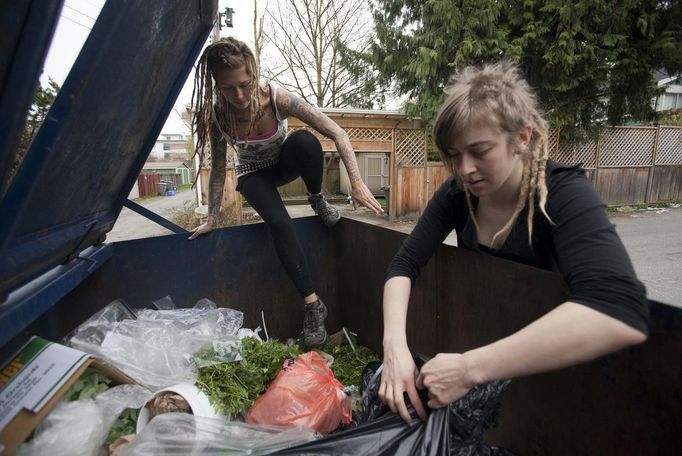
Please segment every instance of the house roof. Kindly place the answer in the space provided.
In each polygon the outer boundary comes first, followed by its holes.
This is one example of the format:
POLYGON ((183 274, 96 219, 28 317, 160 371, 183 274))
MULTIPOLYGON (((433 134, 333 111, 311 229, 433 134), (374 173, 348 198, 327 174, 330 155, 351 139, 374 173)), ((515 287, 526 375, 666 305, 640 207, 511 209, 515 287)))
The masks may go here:
POLYGON ((672 83, 676 84, 680 84, 682 79, 682 75, 678 74, 679 75, 670 74, 666 71, 662 70, 658 70, 654 72, 654 77, 659 87, 672 83))

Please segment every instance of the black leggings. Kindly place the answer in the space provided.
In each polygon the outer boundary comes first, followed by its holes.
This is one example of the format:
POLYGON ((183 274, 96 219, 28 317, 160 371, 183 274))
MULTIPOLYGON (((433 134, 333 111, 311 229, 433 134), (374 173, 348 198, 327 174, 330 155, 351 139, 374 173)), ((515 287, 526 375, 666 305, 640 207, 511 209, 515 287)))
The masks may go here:
POLYGON ((313 134, 305 130, 297 130, 288 136, 283 143, 278 164, 243 176, 239 177, 237 189, 257 212, 268 226, 272 235, 277 253, 280 261, 302 297, 305 297, 315 292, 308 266, 299 242, 295 234, 293 223, 276 188, 288 183, 300 176, 303 180, 309 193, 314 194, 320 193, 323 173, 323 154, 320 142, 313 134))

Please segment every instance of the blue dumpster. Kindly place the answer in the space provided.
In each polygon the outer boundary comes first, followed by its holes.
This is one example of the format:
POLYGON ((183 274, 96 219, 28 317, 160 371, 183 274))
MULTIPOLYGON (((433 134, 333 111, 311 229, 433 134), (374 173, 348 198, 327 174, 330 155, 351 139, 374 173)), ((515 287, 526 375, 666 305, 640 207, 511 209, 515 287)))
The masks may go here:
MULTIPOLYGON (((202 297, 245 312, 245 327, 257 327, 263 311, 270 335, 282 339, 299 333, 302 317, 301 300, 280 265, 264 224, 219 229, 190 243, 184 230, 140 208, 126 199, 212 26, 218 0, 152 0, 144 2, 107 2, 47 118, 0 203, 0 362, 4 361, 33 334, 57 341, 115 298, 139 309, 168 294, 180 306, 191 306, 202 297), (140 212, 176 232, 167 236, 110 243, 105 239, 124 205, 140 212)), ((503 401, 499 427, 486 435, 486 442, 524 454, 676 454, 682 446, 682 362, 682 311, 660 303, 652 303, 652 335, 647 343, 574 368, 515 380, 503 401)), ((431 355, 441 351, 462 351, 498 339, 524 326, 566 298, 562 280, 554 274, 443 245, 421 274, 412 296, 407 330, 412 349, 431 355)), ((349 327, 359 334, 360 342, 380 352, 382 329, 381 293, 386 267, 406 235, 344 218, 332 231, 324 228, 316 217, 295 220, 319 291, 330 309, 328 328, 349 327)), ((61 2, 13 1, 1 14, 14 14, 17 23, 0 45, 2 68, 0 164, 8 164, 14 140, 21 127, 61 2)))

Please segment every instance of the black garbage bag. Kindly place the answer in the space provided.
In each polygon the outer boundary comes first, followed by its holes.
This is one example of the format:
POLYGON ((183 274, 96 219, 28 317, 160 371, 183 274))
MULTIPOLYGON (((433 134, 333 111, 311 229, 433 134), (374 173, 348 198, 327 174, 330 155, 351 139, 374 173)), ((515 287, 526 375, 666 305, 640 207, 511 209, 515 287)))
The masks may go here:
MULTIPOLYGON (((399 415, 393 413, 383 404, 378 395, 381 379, 382 364, 378 362, 369 363, 362 373, 360 389, 365 412, 358 419, 359 423, 356 427, 332 434, 322 439, 277 452, 276 455, 375 455, 379 456, 400 455, 420 455, 427 456, 446 455, 467 456, 471 455, 498 456, 513 455, 510 451, 485 445, 482 441, 483 432, 496 424, 501 395, 509 386, 510 380, 493 382, 475 387, 464 397, 446 407, 434 410, 427 409, 428 416, 426 421, 419 418, 409 401, 407 407, 412 419, 410 423, 405 423, 399 415)), ((415 356, 418 369, 428 360, 422 356, 415 356)), ((420 397, 425 406, 428 400, 427 391, 420 391, 420 397)))

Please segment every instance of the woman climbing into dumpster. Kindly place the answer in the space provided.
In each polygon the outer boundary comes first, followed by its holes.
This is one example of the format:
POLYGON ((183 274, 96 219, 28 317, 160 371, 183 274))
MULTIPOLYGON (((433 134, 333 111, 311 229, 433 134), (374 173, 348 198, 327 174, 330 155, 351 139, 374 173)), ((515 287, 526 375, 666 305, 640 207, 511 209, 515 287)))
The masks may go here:
POLYGON ((294 229, 293 223, 276 188, 292 181, 300 176, 306 185, 310 205, 326 227, 333 227, 340 219, 339 211, 329 204, 321 193, 324 155, 319 140, 309 131, 299 130, 287 136, 287 118, 295 117, 334 141, 351 179, 353 202, 367 207, 376 213, 383 212, 381 207, 361 179, 354 152, 347 134, 334 122, 320 111, 281 87, 260 83, 258 66, 253 54, 246 44, 233 38, 224 38, 208 46, 200 58, 197 66, 192 104, 194 115, 193 123, 197 138, 196 149, 203 161, 205 145, 211 144, 211 170, 209 182, 209 209, 207 221, 193 230, 190 240, 211 230, 220 211, 226 172, 226 154, 228 143, 236 152, 237 189, 258 213, 270 229, 279 259, 304 301, 305 310, 303 334, 306 345, 317 346, 324 342, 327 334, 324 325, 327 309, 315 292, 308 266, 294 229))
POLYGON ((419 416, 425 418, 425 410, 416 389, 428 390, 428 407, 441 408, 461 397, 477 384, 553 370, 587 361, 645 340, 648 333, 648 303, 643 286, 637 279, 626 251, 608 218, 603 204, 580 168, 564 166, 548 159, 547 124, 539 112, 535 96, 517 66, 507 61, 478 68, 469 67, 453 77, 446 89, 446 99, 434 120, 433 136, 442 160, 453 175, 435 193, 414 229, 390 264, 383 294, 384 336, 384 364, 379 395, 391 410, 410 420, 404 397, 405 393, 419 416), (461 353, 439 353, 417 371, 406 340, 406 319, 411 288, 420 271, 452 229, 456 230, 459 247, 561 273, 570 290, 570 299, 517 332, 491 344, 461 353))

